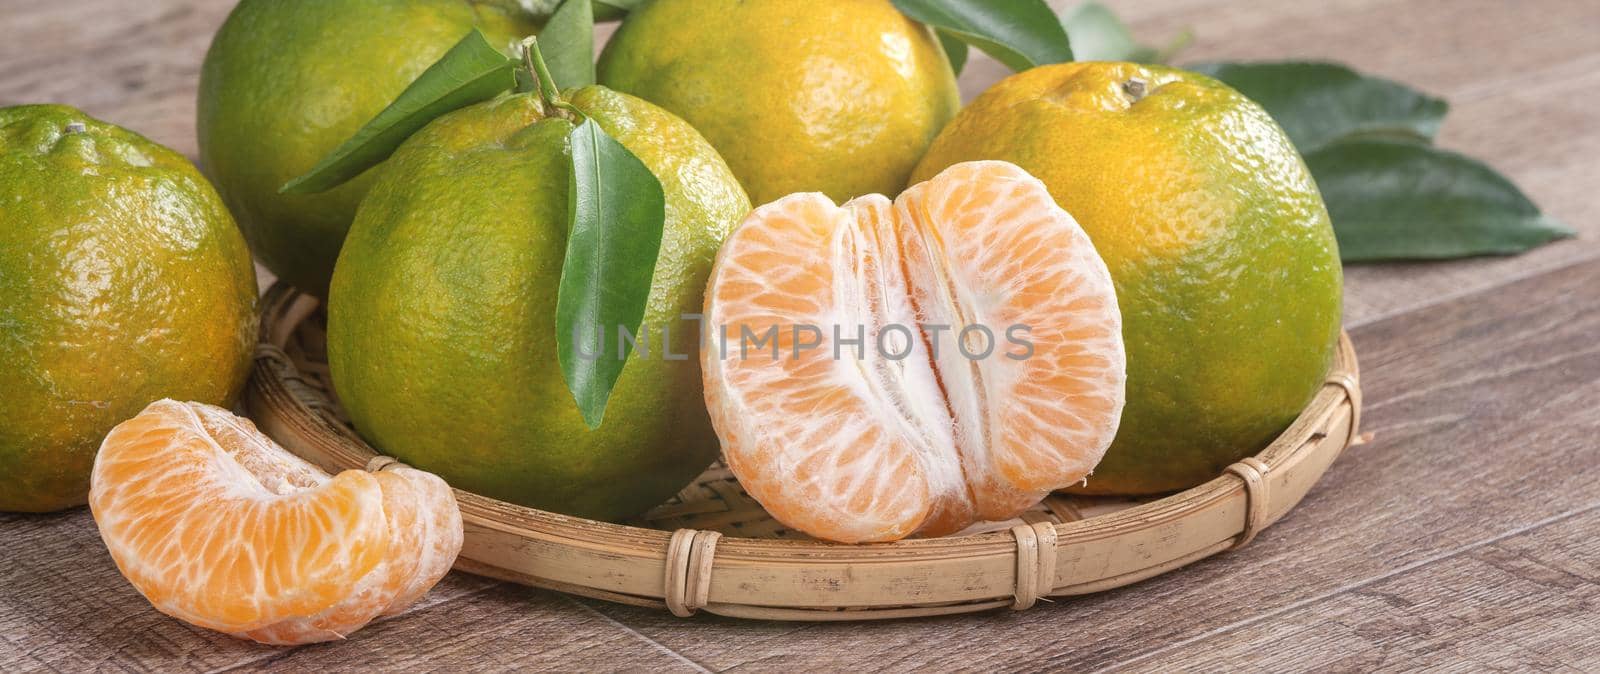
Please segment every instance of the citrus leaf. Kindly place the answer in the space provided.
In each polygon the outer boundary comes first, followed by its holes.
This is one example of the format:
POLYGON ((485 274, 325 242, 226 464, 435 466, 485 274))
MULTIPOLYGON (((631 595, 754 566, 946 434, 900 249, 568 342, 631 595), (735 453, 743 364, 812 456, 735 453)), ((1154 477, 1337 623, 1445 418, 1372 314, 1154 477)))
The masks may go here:
POLYGON ((608 21, 620 19, 643 4, 646 0, 594 0, 593 5, 593 13, 597 21, 608 21))
POLYGON ((1043 0, 1007 0, 1001 3, 990 0, 893 0, 893 4, 904 14, 914 20, 927 24, 987 53, 1016 72, 1039 65, 1072 61, 1073 55, 1066 33, 1059 20, 1043 0))
POLYGON ((565 381, 589 429, 600 425, 610 395, 633 345, 617 338, 619 326, 637 335, 651 287, 665 219, 664 191, 660 183, 642 161, 588 118, 570 132, 571 168, 569 183, 569 233, 558 291, 556 318, 558 356, 565 381))
POLYGON ((1357 135, 1430 142, 1437 132, 1448 109, 1445 101, 1390 80, 1362 75, 1340 64, 1321 62, 1255 62, 1251 63, 1210 63, 1193 65, 1189 69, 1215 78, 1231 86, 1258 103, 1277 121, 1302 153, 1309 153, 1340 139, 1357 135))
POLYGON ((494 47, 478 29, 474 28, 439 59, 414 80, 396 99, 352 136, 319 161, 310 171, 290 181, 280 188, 281 193, 307 194, 325 191, 357 176, 388 158, 401 143, 432 120, 454 110, 489 99, 516 86, 513 61, 494 47))
POLYGON ((538 35, 540 46, 550 72, 558 86, 563 90, 594 84, 596 80, 594 54, 594 17, 589 0, 564 0, 538 35))
POLYGON ((1123 22, 1109 9, 1097 1, 1079 4, 1062 19, 1062 23, 1070 40, 1075 59, 1085 61, 1126 61, 1150 63, 1157 54, 1156 50, 1137 43, 1123 22))
POLYGON ((1371 139, 1351 139, 1337 142, 1305 156, 1324 198, 1337 236, 1342 258, 1347 262, 1410 259, 1442 259, 1477 255, 1517 253, 1574 234, 1570 229, 1547 217, 1512 183, 1482 163, 1463 155, 1416 143, 1371 139))
POLYGON ((935 34, 947 56, 954 73, 959 76, 963 69, 968 57, 968 45, 959 38, 954 36, 940 29, 935 34))

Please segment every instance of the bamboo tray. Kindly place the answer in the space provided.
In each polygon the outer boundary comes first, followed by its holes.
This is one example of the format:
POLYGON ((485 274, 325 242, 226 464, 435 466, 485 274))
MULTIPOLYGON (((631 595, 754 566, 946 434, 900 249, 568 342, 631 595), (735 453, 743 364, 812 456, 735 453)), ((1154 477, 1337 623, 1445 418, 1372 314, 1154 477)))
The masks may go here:
MULTIPOLYGON (((1144 501, 1056 495, 1015 521, 982 525, 949 537, 866 545, 835 545, 808 540, 781 527, 741 490, 727 470, 715 464, 675 498, 629 525, 598 522, 517 506, 457 490, 465 526, 465 542, 456 569, 503 580, 690 616, 697 610, 744 618, 817 621, 878 619, 964 613, 1007 607, 1024 610, 1043 597, 1091 593, 1127 585, 1243 545, 1297 504, 1342 450, 1357 438, 1361 402, 1357 361, 1347 336, 1343 335, 1326 385, 1292 425, 1256 456, 1243 459, 1209 482, 1173 495, 1144 501)), ((293 452, 331 471, 355 468, 379 470, 395 460, 377 455, 351 428, 328 385, 321 317, 316 300, 280 283, 265 294, 256 367, 245 392, 244 407, 262 430, 293 452)))

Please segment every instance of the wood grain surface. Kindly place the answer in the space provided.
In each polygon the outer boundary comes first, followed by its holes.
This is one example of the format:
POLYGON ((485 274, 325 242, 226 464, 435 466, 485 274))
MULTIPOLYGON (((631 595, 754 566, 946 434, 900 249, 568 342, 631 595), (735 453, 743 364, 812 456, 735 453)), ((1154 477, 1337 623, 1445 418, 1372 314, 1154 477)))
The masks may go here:
MULTIPOLYGON (((1590 0, 1340 0, 1318 3, 1263 3, 1246 0, 1132 0, 1110 3, 1150 42, 1192 27, 1197 45, 1181 59, 1330 58, 1446 96, 1453 106, 1439 143, 1486 159, 1581 236, 1518 257, 1368 266, 1347 269, 1347 320, 1362 360, 1371 443, 1350 449, 1298 508, 1248 547, 1131 587, 1011 613, 867 624, 751 623, 705 616, 689 620, 454 574, 413 610, 370 626, 346 642, 295 649, 264 648, 193 628, 157 613, 116 573, 85 510, 39 516, 0 514, 0 671, 152 670, 156 671, 420 669, 467 670, 1005 670, 1257 671, 1455 669, 1600 671, 1600 332, 1600 206, 1591 194, 1600 175, 1600 4, 1590 0)), ((232 4, 225 0, 0 0, 0 105, 63 101, 194 156, 193 102, 198 66, 210 36, 232 4)), ((969 97, 1005 73, 994 62, 978 58, 962 78, 969 97)))
MULTIPOLYGON (((802 666, 888 661, 907 669, 938 667, 959 651, 962 664, 984 669, 1024 669, 1040 660, 1071 669, 1097 669, 1215 633, 1224 634, 1290 608, 1314 607, 1349 588, 1405 570, 1427 566, 1491 539, 1600 506, 1600 463, 1595 438, 1600 436, 1600 343, 1600 295, 1600 260, 1365 326, 1352 334, 1362 358, 1367 405, 1363 425, 1375 442, 1350 448, 1294 512, 1259 536, 1249 547, 1128 588, 983 621, 958 618, 857 625, 749 625, 721 619, 685 621, 619 606, 601 609, 715 670, 777 659, 802 666)), ((1600 638, 1600 616, 1590 616, 1586 629, 1600 638)), ((1600 667, 1600 653, 1591 646, 1586 658, 1600 667)), ((1250 663, 1248 653, 1233 662, 1250 663)))

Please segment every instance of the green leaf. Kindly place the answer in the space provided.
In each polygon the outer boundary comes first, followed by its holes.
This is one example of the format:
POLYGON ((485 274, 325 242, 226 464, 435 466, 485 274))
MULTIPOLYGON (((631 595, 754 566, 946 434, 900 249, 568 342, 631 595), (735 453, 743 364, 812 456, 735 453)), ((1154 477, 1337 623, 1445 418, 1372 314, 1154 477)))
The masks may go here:
POLYGON ((1137 43, 1128 28, 1109 8, 1098 2, 1090 1, 1078 5, 1063 18, 1062 22, 1071 42, 1075 59, 1081 61, 1125 61, 1160 64, 1166 63, 1192 41, 1192 34, 1186 29, 1174 36, 1165 47, 1159 50, 1137 43))
POLYGON ((586 119, 570 133, 571 167, 569 186, 570 227, 558 293, 556 316, 558 355, 564 378, 587 425, 592 429, 600 426, 610 393, 622 371, 632 344, 617 339, 619 325, 637 335, 651 287, 665 219, 664 193, 660 182, 636 156, 607 134, 591 119, 586 119))
POLYGON ((1570 229, 1545 216, 1516 186, 1484 164, 1463 155, 1420 144, 1373 139, 1353 139, 1337 142, 1305 157, 1326 202, 1343 258, 1346 262, 1409 259, 1440 259, 1489 254, 1513 254, 1574 233, 1570 229))
POLYGON ((606 21, 617 20, 644 4, 645 0, 594 0, 593 12, 597 21, 606 21))
POLYGON ((1284 130, 1302 153, 1309 153, 1340 139, 1357 135, 1430 142, 1437 132, 1448 109, 1445 101, 1389 80, 1362 75, 1342 65, 1322 62, 1257 62, 1253 63, 1212 63, 1189 66, 1190 70, 1211 76, 1231 86, 1263 106, 1284 130))
POLYGON ((1068 37, 1059 20, 1043 0, 893 0, 893 4, 903 13, 914 20, 927 24, 987 53, 1015 71, 1021 71, 1040 65, 1071 61, 1073 56, 1068 37))
POLYGON ((1156 50, 1137 43, 1123 22, 1109 9, 1098 2, 1081 3, 1061 20, 1070 40, 1075 58, 1082 61, 1127 61, 1149 63, 1157 54, 1156 50))
POLYGON ((388 158, 401 143, 432 120, 454 110, 492 98, 516 86, 513 61, 494 47, 476 27, 418 77, 389 105, 348 139, 323 158, 308 172, 290 181, 280 188, 281 193, 307 194, 325 191, 357 176, 388 158))
POLYGON ((538 35, 539 42, 549 69, 557 85, 563 90, 594 84, 596 79, 594 55, 594 17, 589 0, 564 0, 538 35))
POLYGON ((1193 35, 1187 28, 1175 35, 1159 50, 1136 42, 1127 26, 1109 8, 1098 2, 1090 1, 1078 5, 1061 20, 1071 42, 1075 59, 1081 61, 1127 61, 1139 63, 1164 64, 1192 43, 1193 35))
POLYGON ((968 57, 968 45, 960 39, 942 30, 937 30, 936 36, 945 52, 954 73, 959 76, 963 69, 968 57))

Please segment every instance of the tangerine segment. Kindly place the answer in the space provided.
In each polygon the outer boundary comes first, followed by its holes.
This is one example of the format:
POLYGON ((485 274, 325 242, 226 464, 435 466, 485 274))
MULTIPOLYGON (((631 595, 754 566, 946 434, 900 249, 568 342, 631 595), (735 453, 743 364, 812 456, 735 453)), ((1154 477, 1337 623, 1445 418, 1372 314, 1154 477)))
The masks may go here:
POLYGON ((461 546, 461 519, 451 489, 436 476, 399 465, 378 473, 350 470, 333 477, 277 446, 248 421, 211 405, 161 400, 112 430, 101 446, 91 477, 90 505, 102 537, 123 575, 160 611, 193 624, 266 643, 300 644, 341 638, 378 616, 403 610, 446 574, 461 546))
POLYGON ((793 194, 753 211, 720 250, 707 295, 705 319, 716 333, 702 354, 707 401, 728 464, 747 491, 779 521, 819 538, 849 543, 952 533, 980 519, 1012 518, 1054 490, 1081 480, 1093 469, 1116 433, 1124 398, 1125 363, 1120 316, 1110 276, 1086 234, 1033 177, 1009 163, 986 161, 956 165, 894 201, 873 194, 837 206, 821 194, 793 194))

